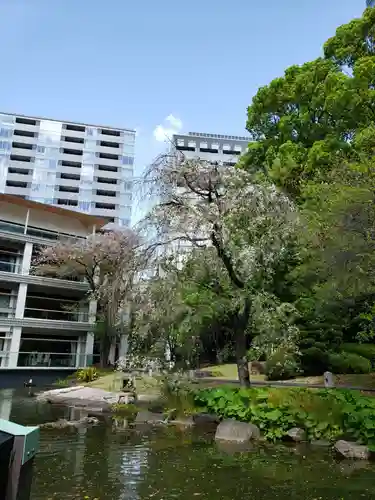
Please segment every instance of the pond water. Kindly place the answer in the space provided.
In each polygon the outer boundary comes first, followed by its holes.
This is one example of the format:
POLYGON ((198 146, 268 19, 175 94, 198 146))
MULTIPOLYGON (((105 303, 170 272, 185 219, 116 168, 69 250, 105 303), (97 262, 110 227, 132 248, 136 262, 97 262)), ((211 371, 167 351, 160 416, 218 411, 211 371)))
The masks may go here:
MULTIPOLYGON (((249 450, 238 452, 232 449, 218 447, 214 442, 212 434, 180 431, 170 428, 160 430, 144 429, 133 430, 115 428, 110 420, 90 429, 42 430, 40 450, 35 460, 32 500, 144 500, 148 499, 159 500, 179 499, 218 500, 254 499, 259 500, 338 500, 375 499, 375 465, 362 462, 337 461, 328 450, 291 446, 255 446, 249 450)), ((33 425, 63 417, 72 417, 72 410, 54 407, 38 403, 21 391, 0 391, 0 418, 7 418, 20 424, 33 425)))

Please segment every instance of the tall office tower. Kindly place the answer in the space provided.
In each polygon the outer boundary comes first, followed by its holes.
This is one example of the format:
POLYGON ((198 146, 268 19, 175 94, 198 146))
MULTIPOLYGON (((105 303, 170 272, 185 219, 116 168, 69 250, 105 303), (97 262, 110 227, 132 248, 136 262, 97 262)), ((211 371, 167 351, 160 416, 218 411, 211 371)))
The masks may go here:
POLYGON ((134 162, 135 130, 116 128, 98 125, 90 125, 21 115, 2 113, 0 117, 0 192, 20 196, 26 199, 67 208, 97 216, 106 217, 108 221, 123 226, 129 226, 131 219, 133 173, 134 162))
MULTIPOLYGON (((182 159, 199 159, 209 163, 214 163, 218 162, 224 166, 233 167, 237 162, 241 154, 245 153, 250 141, 250 137, 224 135, 201 133, 191 132, 187 134, 173 134, 171 150, 177 164, 182 159)), ((180 266, 185 260, 186 255, 191 251, 192 244, 184 240, 177 240, 169 245, 165 246, 164 251, 166 254, 170 253, 176 255, 180 266)), ((178 237, 178 234, 173 234, 172 237, 178 237)), ((176 187, 177 191, 182 188, 176 187)), ((181 193, 185 191, 183 187, 181 193)))
POLYGON ((225 165, 232 166, 236 164, 240 155, 245 152, 250 140, 248 137, 223 135, 200 133, 191 132, 185 135, 177 134, 173 136, 172 149, 183 152, 185 159, 199 158, 206 161, 213 162, 221 162, 225 165))

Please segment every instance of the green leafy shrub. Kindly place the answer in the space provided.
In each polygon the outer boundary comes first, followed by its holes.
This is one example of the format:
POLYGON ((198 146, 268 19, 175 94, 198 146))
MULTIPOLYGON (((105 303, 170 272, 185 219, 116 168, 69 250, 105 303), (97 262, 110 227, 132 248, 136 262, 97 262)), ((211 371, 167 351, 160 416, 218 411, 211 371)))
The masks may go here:
POLYGON ((329 355, 327 351, 323 349, 317 344, 314 345, 301 350, 301 367, 305 375, 320 375, 326 371, 329 365, 329 355))
POLYGON ((362 374, 371 372, 371 364, 369 360, 355 353, 342 352, 340 353, 329 353, 329 370, 336 374, 362 374))
POLYGON ((130 420, 134 420, 138 412, 138 408, 135 405, 131 404, 116 403, 111 405, 111 412, 116 415, 126 417, 130 420))
POLYGON ((279 349, 272 354, 266 362, 265 367, 265 373, 268 380, 286 380, 294 377, 300 372, 298 363, 296 360, 295 356, 286 350, 282 349, 279 349))
POLYGON ((228 387, 202 390, 195 393, 194 400, 196 405, 203 411, 213 413, 222 418, 232 418, 258 425, 265 438, 272 440, 281 439, 292 427, 300 427, 306 431, 308 439, 324 439, 333 440, 343 436, 365 443, 372 447, 375 446, 375 399, 363 396, 355 391, 335 390, 319 390, 300 388, 262 388, 240 389, 228 387))
POLYGON ((361 344, 351 343, 347 343, 342 345, 342 351, 349 353, 353 353, 363 357, 367 359, 371 362, 373 368, 374 366, 375 368, 375 345, 373 344, 361 344))
POLYGON ((96 368, 94 367, 88 367, 78 371, 76 377, 79 382, 83 382, 86 383, 91 382, 97 379, 98 377, 98 373, 96 368))

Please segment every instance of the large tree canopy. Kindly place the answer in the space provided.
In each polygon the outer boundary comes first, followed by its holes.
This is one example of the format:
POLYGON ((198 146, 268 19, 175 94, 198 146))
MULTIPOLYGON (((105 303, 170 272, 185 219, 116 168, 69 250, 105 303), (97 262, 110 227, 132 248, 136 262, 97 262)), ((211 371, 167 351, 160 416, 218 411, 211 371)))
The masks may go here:
POLYGON ((325 57, 299 66, 292 66, 286 70, 284 76, 273 80, 270 84, 259 89, 248 109, 247 128, 254 142, 250 143, 249 150, 240 164, 245 168, 265 175, 292 195, 298 198, 305 183, 309 181, 324 182, 329 172, 343 161, 358 160, 373 154, 375 143, 374 139, 375 99, 375 64, 373 35, 375 28, 375 9, 367 9, 362 18, 340 27, 335 35, 325 45, 325 57))
MULTIPOLYGON (((293 204, 287 197, 272 186, 254 183, 252 176, 245 171, 200 160, 187 160, 183 157, 166 155, 152 166, 147 176, 151 185, 157 189, 159 201, 144 221, 148 231, 152 228, 159 238, 156 244, 164 246, 169 253, 181 257, 184 249, 175 243, 185 242, 187 252, 195 246, 213 249, 208 255, 216 260, 210 267, 217 270, 219 279, 223 272, 231 290, 230 296, 235 299, 232 308, 232 326, 240 382, 249 384, 248 366, 246 357, 247 345, 246 338, 255 294, 266 289, 272 281, 275 270, 288 252, 290 242, 294 235, 298 218, 293 204)), ((200 303, 200 312, 209 310, 210 295, 215 290, 207 289, 205 299, 200 290, 195 289, 196 305, 200 303)), ((219 305, 223 305, 223 299, 215 295, 219 305)), ((190 293, 190 300, 195 295, 190 293)), ((213 308, 216 312, 221 308, 213 308)))

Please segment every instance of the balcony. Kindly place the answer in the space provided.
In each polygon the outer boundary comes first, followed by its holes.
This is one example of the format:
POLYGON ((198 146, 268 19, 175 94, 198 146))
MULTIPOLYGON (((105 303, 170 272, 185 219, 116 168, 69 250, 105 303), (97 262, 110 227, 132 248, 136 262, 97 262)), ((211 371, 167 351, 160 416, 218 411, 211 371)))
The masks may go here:
POLYGON ((78 322, 82 322, 87 323, 89 318, 88 317, 88 312, 80 311, 72 311, 45 309, 38 308, 26 307, 24 311, 24 318, 28 318, 46 320, 61 321, 78 322))
POLYGON ((49 240, 56 240, 62 237, 65 238, 83 238, 85 237, 76 236, 63 233, 60 233, 43 229, 36 228, 29 226, 25 229, 25 225, 2 220, 0 220, 0 232, 3 232, 13 234, 15 233, 49 240))
POLYGON ((10 358, 15 358, 18 356, 17 368, 23 368, 70 369, 75 369, 90 366, 94 363, 100 361, 99 356, 73 353, 45 352, 29 351, 11 352, 3 350, 0 350, 0 369, 9 367, 10 358))
MULTIPOLYGON (((0 272, 7 272, 16 274, 20 274, 22 270, 22 266, 21 264, 14 261, 0 260, 0 267, 0 272)), ((0 259, 3 257, 0 254, 0 259)))

